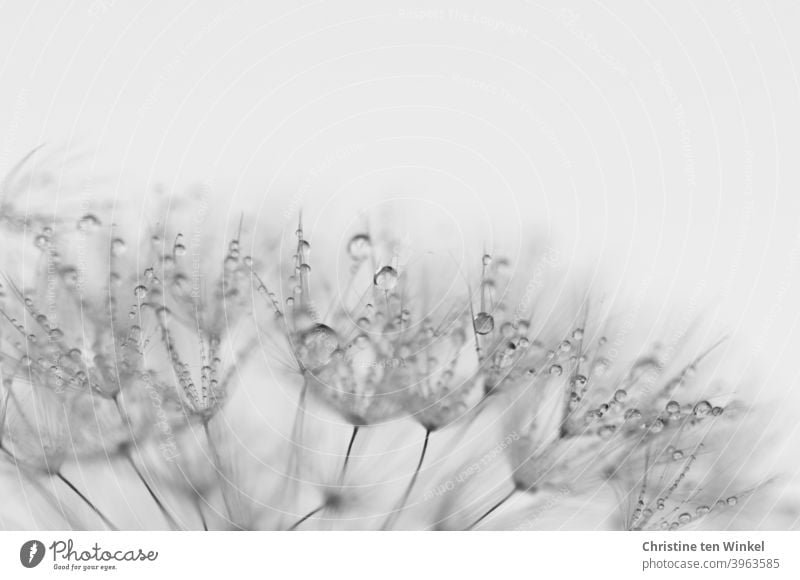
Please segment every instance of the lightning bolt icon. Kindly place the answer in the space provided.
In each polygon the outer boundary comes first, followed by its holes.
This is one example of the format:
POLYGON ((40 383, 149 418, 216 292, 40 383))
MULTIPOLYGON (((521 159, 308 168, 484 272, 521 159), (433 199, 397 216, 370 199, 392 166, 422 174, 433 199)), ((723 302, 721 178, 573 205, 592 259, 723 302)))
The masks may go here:
POLYGON ((30 564, 38 551, 38 544, 34 542, 31 546, 29 556, 29 562, 30 564))

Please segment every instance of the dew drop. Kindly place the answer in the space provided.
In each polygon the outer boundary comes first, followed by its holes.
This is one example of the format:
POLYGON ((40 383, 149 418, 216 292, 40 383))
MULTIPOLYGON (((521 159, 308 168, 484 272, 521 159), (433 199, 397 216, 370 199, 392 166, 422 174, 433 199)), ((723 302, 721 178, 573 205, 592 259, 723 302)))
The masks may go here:
POLYGON ((485 254, 482 259, 482 262, 484 266, 488 266, 492 264, 492 259, 491 255, 487 254, 485 254))
POLYGON ((578 328, 574 330, 572 334, 572 338, 576 340, 580 340, 583 338, 584 334, 584 330, 582 328, 578 328))
POLYGON ((101 224, 100 220, 93 214, 86 214, 79 219, 77 224, 77 228, 81 231, 87 232, 96 230, 101 224))
POLYGON ((173 247, 173 251, 174 255, 179 256, 184 256, 187 251, 186 247, 183 242, 183 235, 179 233, 176 237, 173 247))
POLYGON ((168 323, 170 318, 170 313, 169 309, 165 306, 161 306, 156 309, 156 315, 160 323, 164 325, 168 323))
POLYGON ((683 512, 685 513, 681 513, 678 517, 678 521, 682 524, 685 524, 691 522, 692 518, 692 517, 689 513, 683 512))
POLYGON ((339 340, 335 331, 329 327, 323 324, 315 324, 300 336, 300 359, 307 368, 314 369, 319 368, 330 362, 333 357, 334 353, 339 347, 339 340))
POLYGON ((696 509, 696 515, 698 516, 702 516, 710 512, 710 508, 708 506, 702 505, 704 506, 698 506, 696 509))
POLYGON ((623 402, 627 399, 628 395, 627 391, 623 389, 620 389, 615 392, 614 396, 614 400, 619 403, 623 402))
POLYGON ((727 505, 732 506, 736 505, 737 503, 737 498, 734 496, 730 496, 732 497, 728 497, 726 501, 727 505))
POLYGON ((563 371, 562 367, 557 364, 555 364, 549 367, 549 374, 553 376, 561 376, 563 371))
POLYGON ((672 400, 667 403, 665 408, 667 412, 671 414, 675 414, 679 412, 680 410, 680 404, 676 401, 672 400))
POLYGON ((707 415, 712 412, 712 407, 709 402, 705 401, 701 401, 695 405, 693 412, 695 416, 703 417, 707 415))
POLYGON ((494 328, 494 318, 489 314, 485 312, 480 312, 475 316, 474 323, 475 332, 480 335, 485 335, 491 332, 494 328))
POLYGON ((360 262, 366 260, 370 255, 372 246, 370 237, 365 234, 357 234, 351 238, 348 244, 347 251, 350 257, 355 261, 360 262))
POLYGON ((114 238, 111 243, 111 252, 112 256, 120 256, 125 253, 127 249, 125 241, 121 238, 114 238))
POLYGON ((375 275, 373 280, 375 286, 376 286, 385 292, 391 292, 396 287, 398 279, 398 272, 392 267, 387 265, 381 268, 375 275))
POLYGON ((146 286, 142 285, 139 285, 134 288, 134 295, 138 298, 142 299, 146 297, 148 290, 146 286))
POLYGON ((609 439, 615 433, 616 429, 616 425, 605 425, 598 430, 598 435, 603 439, 609 439))

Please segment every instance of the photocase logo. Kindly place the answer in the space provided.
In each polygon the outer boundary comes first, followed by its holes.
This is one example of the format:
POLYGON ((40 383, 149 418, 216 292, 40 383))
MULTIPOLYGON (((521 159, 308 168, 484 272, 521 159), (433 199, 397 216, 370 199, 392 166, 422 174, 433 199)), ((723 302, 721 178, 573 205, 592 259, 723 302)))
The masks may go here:
POLYGON ((33 568, 40 564, 44 557, 46 550, 44 545, 41 541, 35 540, 29 540, 23 544, 20 550, 20 560, 22 565, 27 568, 33 568))

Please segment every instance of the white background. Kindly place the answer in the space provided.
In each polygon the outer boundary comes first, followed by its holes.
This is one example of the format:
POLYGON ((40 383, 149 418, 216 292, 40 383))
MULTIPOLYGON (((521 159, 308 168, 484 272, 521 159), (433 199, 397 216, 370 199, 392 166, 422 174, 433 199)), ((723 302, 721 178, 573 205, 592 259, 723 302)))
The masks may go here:
MULTIPOLYGON (((623 10, 593 2, 409 2, 351 1, 343 2, 96 2, 7 2, 0 5, 0 170, 4 171, 32 148, 45 142, 56 167, 78 155, 81 171, 102 176, 91 183, 94 190, 136 209, 143 194, 160 182, 172 193, 200 183, 233 224, 243 210, 251 223, 287 226, 302 206, 311 232, 329 229, 346 236, 355 211, 394 197, 417 244, 438 236, 437 248, 481 246, 516 257, 529 239, 547 240, 560 249, 566 270, 590 280, 594 291, 614 297, 645 292, 640 324, 655 327, 675 313, 704 314, 704 342, 732 335, 714 371, 757 398, 780 437, 769 442, 777 457, 770 468, 791 473, 797 468, 798 351, 800 344, 797 299, 800 282, 800 84, 798 76, 800 6, 790 1, 629 2, 623 10)), ((75 183, 58 178, 47 193, 67 200, 75 183)))

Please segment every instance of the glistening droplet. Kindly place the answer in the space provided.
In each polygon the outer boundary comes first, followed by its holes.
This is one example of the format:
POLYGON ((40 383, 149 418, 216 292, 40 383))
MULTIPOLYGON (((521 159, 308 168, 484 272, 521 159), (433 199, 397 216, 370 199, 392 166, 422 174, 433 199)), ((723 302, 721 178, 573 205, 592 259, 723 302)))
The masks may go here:
POLYGON ((485 335, 491 332, 494 328, 494 318, 489 314, 485 312, 480 312, 475 316, 474 323, 475 332, 480 335, 485 335))
POLYGON ((315 324, 300 336, 299 357, 301 361, 307 368, 314 369, 321 367, 330 362, 335 352, 339 347, 339 341, 338 336, 334 330, 323 324, 315 324))
POLYGON ((392 267, 387 265, 381 268, 374 276, 374 285, 385 292, 391 292, 396 287, 398 279, 398 272, 392 267))
POLYGON ((370 255, 372 246, 370 237, 365 234, 357 234, 351 238, 348 244, 347 250, 350 257, 354 260, 360 262, 367 259, 370 255))

